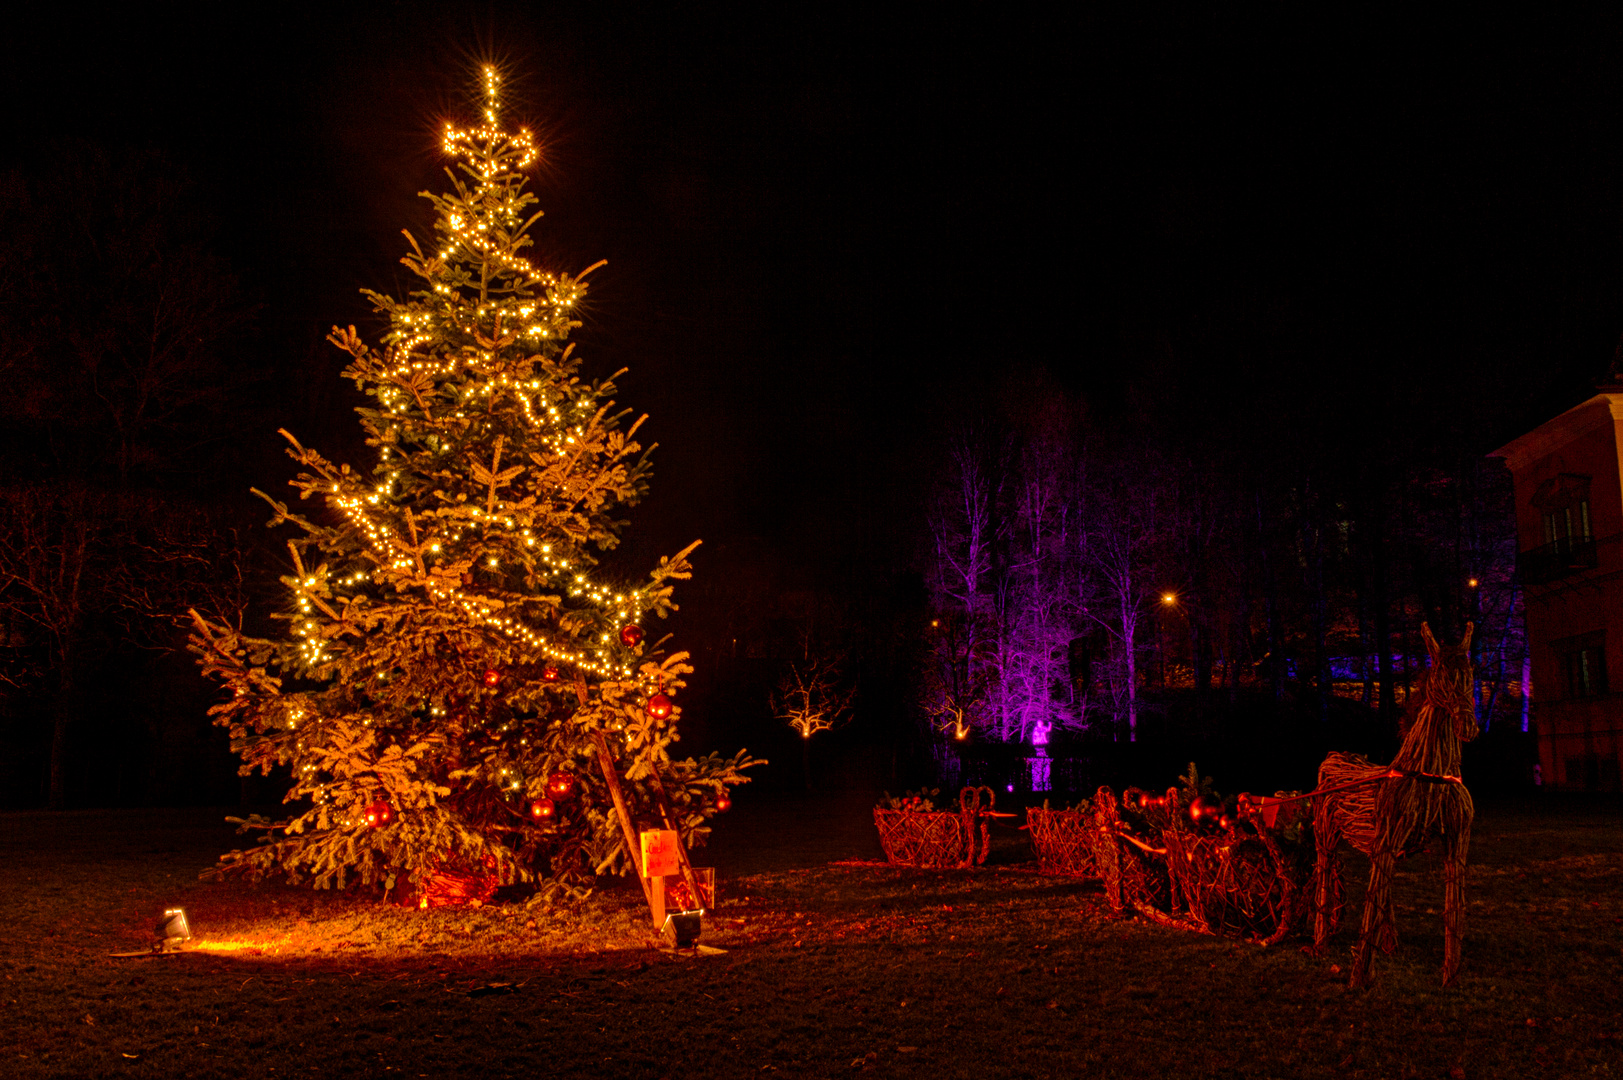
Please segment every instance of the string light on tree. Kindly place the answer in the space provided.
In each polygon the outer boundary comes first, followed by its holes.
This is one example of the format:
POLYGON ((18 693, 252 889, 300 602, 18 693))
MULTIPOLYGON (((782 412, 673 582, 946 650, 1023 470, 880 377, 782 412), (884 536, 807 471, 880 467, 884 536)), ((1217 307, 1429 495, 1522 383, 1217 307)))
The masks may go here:
MULTIPOLYGON (((301 503, 326 504, 332 515, 307 514, 267 495, 276 524, 293 528, 285 639, 256 639, 195 613, 192 644, 205 670, 229 690, 214 713, 249 768, 293 767, 289 804, 311 807, 271 826, 265 843, 227 859, 226 868, 340 885, 398 875, 486 874, 506 883, 544 876, 583 887, 596 869, 628 869, 623 841, 603 813, 556 815, 557 802, 575 795, 575 771, 594 761, 601 732, 633 814, 648 812, 652 772, 679 802, 715 807, 714 794, 744 780, 748 755, 671 761, 674 711, 655 717, 651 700, 683 686, 687 654, 644 653, 642 623, 674 610, 674 586, 689 577, 692 546, 661 561, 642 582, 612 581, 598 574, 597 554, 615 544, 627 513, 646 493, 651 466, 634 417, 615 403, 619 374, 589 375, 570 338, 593 266, 575 274, 537 266, 528 256, 538 214, 525 176, 542 152, 530 129, 505 124, 499 72, 486 68, 478 123, 447 126, 440 144, 453 163, 450 188, 428 196, 436 215, 432 238, 408 235, 404 264, 418 286, 404 297, 365 293, 389 327, 376 346, 337 326, 329 339, 350 356, 344 374, 369 401, 358 413, 375 461, 365 469, 332 462, 285 431, 301 503), (334 816, 334 806, 379 806, 408 815, 412 831, 389 839, 364 815, 334 816), (536 809, 552 807, 543 829, 536 809)), ((681 824, 689 844, 706 831, 700 814, 681 824)))

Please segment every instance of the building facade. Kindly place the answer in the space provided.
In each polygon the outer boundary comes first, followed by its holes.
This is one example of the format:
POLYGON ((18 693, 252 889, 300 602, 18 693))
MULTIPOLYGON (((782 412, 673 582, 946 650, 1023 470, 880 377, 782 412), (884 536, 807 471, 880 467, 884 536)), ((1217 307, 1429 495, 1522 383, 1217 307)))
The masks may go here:
POLYGON ((1623 747, 1623 540, 1623 386, 1605 386, 1595 396, 1492 452, 1506 461, 1513 475, 1518 539, 1518 571, 1522 585, 1531 662, 1532 707, 1537 731, 1541 776, 1545 785, 1574 790, 1618 790, 1623 747))

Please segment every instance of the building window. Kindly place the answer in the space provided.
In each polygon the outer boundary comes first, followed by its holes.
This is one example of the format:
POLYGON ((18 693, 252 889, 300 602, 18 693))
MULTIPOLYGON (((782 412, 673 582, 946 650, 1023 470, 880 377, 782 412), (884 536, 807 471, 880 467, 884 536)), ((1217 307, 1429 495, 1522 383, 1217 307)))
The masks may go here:
POLYGON ((1591 478, 1580 474, 1563 473, 1542 483, 1532 497, 1532 502, 1542 515, 1542 542, 1546 545, 1559 545, 1566 548, 1585 543, 1593 539, 1590 505, 1591 478))
POLYGON ((1551 643, 1565 672, 1567 698, 1574 699, 1596 697, 1608 692, 1604 630, 1557 640, 1551 643))
POLYGON ((1584 475, 1564 473, 1543 482, 1532 496, 1531 503, 1540 515, 1541 531, 1538 544, 1518 554, 1518 569, 1524 585, 1543 584, 1597 568, 1598 564, 1590 497, 1591 478, 1584 475))
POLYGON ((1545 512, 1543 516, 1544 540, 1545 544, 1578 544, 1592 539, 1589 502, 1586 496, 1572 505, 1545 512))
POLYGON ((1594 754, 1566 758, 1566 782, 1568 786, 1580 786, 1589 790, 1616 790, 1619 786, 1619 760, 1614 757, 1604 757, 1594 754))

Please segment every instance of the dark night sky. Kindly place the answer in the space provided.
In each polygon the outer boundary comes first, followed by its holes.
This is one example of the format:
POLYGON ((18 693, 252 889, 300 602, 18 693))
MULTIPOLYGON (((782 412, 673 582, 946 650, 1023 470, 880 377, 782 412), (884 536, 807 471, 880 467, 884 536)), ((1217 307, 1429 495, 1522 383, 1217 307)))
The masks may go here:
POLYGON ((833 571, 893 548, 942 419, 1006 375, 1045 369, 1104 416, 1136 394, 1220 434, 1253 431, 1258 412, 1338 419, 1325 430, 1355 454, 1367 420, 1401 401, 1470 411, 1482 452, 1573 399, 1604 369, 1620 330, 1622 37, 1616 16, 1528 16, 1524 22, 1331 20, 1290 5, 1255 5, 1249 17, 1053 17, 1008 5, 874 14, 821 6, 754 18, 699 6, 629 14, 587 6, 361 4, 340 15, 277 5, 190 15, 129 9, 99 18, 55 7, 11 28, 3 48, 13 130, 3 153, 16 165, 61 137, 158 146, 190 170, 248 293, 263 304, 251 349, 279 375, 263 392, 291 418, 326 409, 332 425, 313 440, 350 438, 339 354, 318 343, 331 323, 369 324, 360 286, 394 288, 402 227, 428 223, 417 190, 439 186, 435 133, 446 115, 465 116, 475 62, 493 56, 513 73, 512 109, 544 138, 539 251, 565 269, 610 260, 596 277, 582 349, 604 368, 630 367, 621 398, 651 415, 659 470, 632 546, 662 551, 700 535, 717 551, 753 535, 833 571))

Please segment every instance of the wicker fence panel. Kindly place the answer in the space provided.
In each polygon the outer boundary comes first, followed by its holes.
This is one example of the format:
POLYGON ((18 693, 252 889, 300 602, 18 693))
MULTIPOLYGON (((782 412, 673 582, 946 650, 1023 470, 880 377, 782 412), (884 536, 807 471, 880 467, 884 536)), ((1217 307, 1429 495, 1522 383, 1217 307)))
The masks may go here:
POLYGON ((1093 832, 1086 814, 1072 810, 1052 810, 1040 808, 1027 808, 1028 832, 1037 854, 1041 871, 1046 874, 1081 877, 1099 877, 1093 847, 1093 832))
POLYGON ((955 813, 931 811, 926 812, 875 808, 874 819, 887 859, 893 864, 936 868, 964 866, 967 854, 960 816, 955 813))

